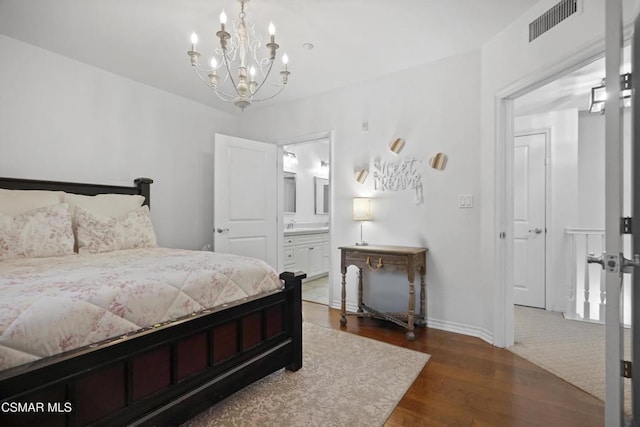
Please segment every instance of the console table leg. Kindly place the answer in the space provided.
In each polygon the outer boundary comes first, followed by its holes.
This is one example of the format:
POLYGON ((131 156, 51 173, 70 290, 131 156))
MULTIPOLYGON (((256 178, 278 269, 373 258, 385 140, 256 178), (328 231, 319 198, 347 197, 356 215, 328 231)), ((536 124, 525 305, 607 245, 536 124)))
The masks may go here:
POLYGON ((413 281, 409 281, 409 297, 407 319, 407 326, 409 331, 407 332, 406 336, 409 341, 415 340, 414 327, 415 300, 415 289, 413 281))
POLYGON ((342 326, 346 325, 347 321, 346 316, 346 271, 342 271, 342 281, 341 286, 342 284, 341 293, 341 314, 340 323, 342 326))
POLYGON ((362 304, 363 306, 363 272, 362 268, 359 268, 358 275, 358 308, 357 312, 359 313, 363 313, 362 304))
POLYGON ((426 291, 425 274, 421 274, 420 300, 420 319, 416 323, 419 325, 417 326, 426 327, 427 322, 426 321, 426 291))

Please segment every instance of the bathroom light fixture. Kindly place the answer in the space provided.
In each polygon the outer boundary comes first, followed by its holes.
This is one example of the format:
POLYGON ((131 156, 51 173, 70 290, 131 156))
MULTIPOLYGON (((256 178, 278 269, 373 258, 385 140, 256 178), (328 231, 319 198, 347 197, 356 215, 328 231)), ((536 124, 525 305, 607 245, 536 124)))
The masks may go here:
POLYGON ((287 83, 290 73, 288 69, 288 57, 286 53, 281 56, 283 66, 280 72, 280 81, 269 79, 276 57, 276 52, 279 46, 275 41, 275 26, 270 22, 269 29, 270 39, 266 46, 269 55, 262 57, 258 51, 262 44, 261 38, 255 35, 255 26, 250 22, 245 21, 245 3, 250 0, 238 0, 241 4, 239 16, 233 23, 233 35, 226 31, 227 16, 223 10, 220 16, 220 30, 215 34, 219 39, 220 47, 214 49, 214 54, 208 66, 202 67, 199 62, 200 52, 196 50, 198 38, 195 32, 191 37, 191 49, 187 52, 190 58, 191 64, 199 78, 213 90, 219 98, 226 102, 232 102, 242 110, 249 106, 254 102, 264 101, 275 97, 282 91, 287 83), (258 93, 265 86, 272 90, 264 93, 262 98, 257 98, 258 93))
MULTIPOLYGON (((601 85, 591 88, 589 107, 589 112, 594 113, 599 113, 604 114, 605 102, 607 98, 606 87, 606 80, 602 78, 601 85)), ((620 94, 623 108, 629 108, 631 105, 632 73, 627 73, 620 76, 621 96, 620 94)))
POLYGON ((371 198, 361 197, 353 198, 353 221, 360 221, 360 242, 355 243, 358 246, 367 246, 368 244, 363 239, 363 223, 366 221, 370 221, 373 219, 372 215, 371 198))

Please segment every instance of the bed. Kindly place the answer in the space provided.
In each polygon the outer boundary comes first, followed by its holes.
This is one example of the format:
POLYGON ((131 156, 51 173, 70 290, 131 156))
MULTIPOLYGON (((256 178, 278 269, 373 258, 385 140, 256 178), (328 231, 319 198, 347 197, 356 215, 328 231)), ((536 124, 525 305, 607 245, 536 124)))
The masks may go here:
MULTIPOLYGON (((145 247, 90 254, 82 252, 92 242, 79 234, 82 223, 78 222, 75 243, 80 254, 53 257, 0 260, 0 336, 0 425, 177 425, 245 386, 281 368, 296 371, 302 367, 301 281, 305 274, 285 272, 277 276, 258 260, 223 254, 145 247), (23 319, 39 318, 47 319, 50 325, 34 327, 23 319), (78 322, 71 315, 80 311, 90 316, 78 322), (55 339, 36 338, 36 331, 55 339), (9 335, 18 339, 15 343, 3 340, 9 335), (77 330, 84 330, 85 336, 76 336, 77 330), (65 333, 65 324, 75 333, 65 333), (211 279, 214 285, 201 285, 211 279)), ((0 178, 0 189, 61 191, 71 194, 87 196, 113 194, 142 196, 143 206, 150 207, 150 179, 140 178, 130 187, 0 178)))

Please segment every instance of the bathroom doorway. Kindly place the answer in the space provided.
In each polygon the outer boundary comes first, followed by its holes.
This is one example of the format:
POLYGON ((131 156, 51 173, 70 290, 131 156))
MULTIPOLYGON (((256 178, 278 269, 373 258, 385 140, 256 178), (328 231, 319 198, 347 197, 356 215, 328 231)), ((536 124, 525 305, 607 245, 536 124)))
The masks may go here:
POLYGON ((283 153, 282 183, 283 189, 283 249, 284 271, 302 271, 307 274, 302 287, 302 300, 327 305, 330 301, 330 240, 331 184, 330 179, 331 173, 331 150, 330 135, 321 137, 289 143, 282 145, 283 153))

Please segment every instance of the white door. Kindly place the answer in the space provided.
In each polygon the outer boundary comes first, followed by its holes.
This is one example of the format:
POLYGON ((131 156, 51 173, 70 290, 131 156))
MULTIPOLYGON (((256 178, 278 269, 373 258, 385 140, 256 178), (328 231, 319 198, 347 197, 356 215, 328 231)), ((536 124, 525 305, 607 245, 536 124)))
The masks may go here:
MULTIPOLYGON (((632 183, 631 187, 632 201, 632 217, 636 218, 636 225, 640 216, 640 167, 640 148, 640 113, 640 91, 636 88, 633 97, 631 116, 631 125, 633 134, 632 145, 633 149, 631 167, 632 183)), ((632 321, 632 364, 640 368, 640 291, 640 273, 637 268, 633 270, 632 277, 631 307, 632 321)), ((636 71, 636 76, 640 67, 640 10, 635 17, 635 29, 632 44, 632 69, 636 71)), ((634 425, 640 425, 640 381, 636 372, 636 377, 632 379, 632 410, 634 425)), ((632 246, 634 255, 640 253, 640 234, 637 224, 632 236, 632 246)))
MULTIPOLYGON (((606 88, 607 98, 605 102, 605 250, 603 256, 603 267, 605 271, 606 296, 605 369, 606 374, 605 421, 607 427, 616 427, 625 425, 623 405, 624 399, 622 370, 621 363, 623 359, 624 347, 622 317, 622 282, 623 270, 633 274, 635 283, 638 269, 630 266, 625 269, 623 255, 633 258, 630 254, 624 254, 621 220, 623 212, 623 117, 620 99, 621 88, 620 81, 623 41, 623 0, 607 0, 605 13, 606 53, 606 88)), ((632 48, 635 66, 637 61, 640 26, 640 19, 636 10, 635 31, 632 48)), ((637 393, 633 398, 633 417, 637 426, 640 421, 638 397, 637 393)), ((634 339, 638 339, 636 305, 631 304, 634 339)), ((638 192, 636 188, 634 193, 633 209, 636 223, 640 214, 637 199, 638 192)), ((640 179, 632 164, 634 185, 640 179)), ((638 147, 638 129, 635 128, 634 146, 638 147)), ((632 379, 632 389, 638 391, 636 381, 632 379)), ((635 119, 634 125, 638 125, 636 111, 631 111, 635 119)), ((640 249, 636 246, 632 250, 637 254, 640 249)), ((638 106, 637 97, 634 102, 633 108, 638 106)), ((637 151, 634 150, 634 159, 638 158, 637 151)), ((640 243, 634 235, 634 244, 640 243)), ((639 94, 636 88, 635 98, 639 94)))
POLYGON ((272 144, 216 134, 215 139, 214 164, 214 251, 223 252, 259 258, 271 265, 274 269, 278 269, 277 230, 277 147, 272 144))
POLYGON ((545 211, 545 171, 546 133, 516 136, 514 151, 514 304, 545 308, 545 242, 546 234, 545 211))

